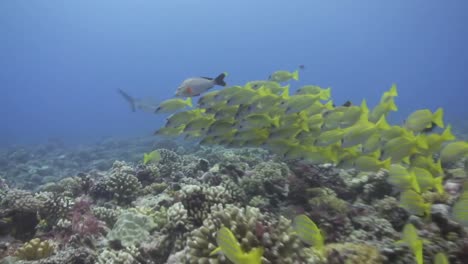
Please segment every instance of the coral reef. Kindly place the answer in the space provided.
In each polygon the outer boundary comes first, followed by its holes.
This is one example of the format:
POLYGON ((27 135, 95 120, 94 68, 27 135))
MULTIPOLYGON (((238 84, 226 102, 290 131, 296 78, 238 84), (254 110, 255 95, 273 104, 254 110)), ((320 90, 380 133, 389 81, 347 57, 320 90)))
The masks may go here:
MULTIPOLYGON (((423 257, 425 262, 430 263, 438 252, 445 252, 451 263, 465 263, 467 259, 468 238, 464 227, 451 219, 452 208, 463 188, 462 163, 452 164, 446 174, 445 193, 426 191, 421 194, 424 202, 431 204, 431 217, 414 216, 400 206, 399 192, 388 183, 389 174, 385 170, 364 173, 355 169, 340 169, 330 164, 309 164, 302 161, 285 161, 261 148, 226 149, 218 146, 214 147, 179 145, 173 142, 148 143, 145 139, 137 144, 114 141, 105 142, 88 150, 105 149, 130 148, 137 153, 114 156, 106 159, 82 149, 41 165, 41 159, 34 161, 35 152, 19 149, 0 154, 15 158, 0 164, 9 168, 4 181, 0 180, 0 257, 11 262, 29 264, 156 263, 231 263, 223 253, 210 254, 217 246, 216 233, 222 227, 229 228, 245 252, 260 246, 264 249, 262 264, 292 263, 414 263, 414 254, 407 245, 401 243, 403 226, 407 223, 413 223, 424 242, 423 257), (297 214, 305 214, 312 219, 323 233, 326 247, 320 251, 300 239, 295 232, 292 220, 297 214), (25 172, 26 168, 19 165, 18 184, 10 184, 12 164, 21 160, 31 166, 34 177, 25 172), (74 166, 65 174, 56 175, 56 171, 72 162, 85 161, 96 164, 84 166, 84 172, 74 170, 74 166), (161 161, 142 165, 142 153, 154 150, 161 151, 161 161)), ((61 147, 51 147, 57 154, 61 147)))

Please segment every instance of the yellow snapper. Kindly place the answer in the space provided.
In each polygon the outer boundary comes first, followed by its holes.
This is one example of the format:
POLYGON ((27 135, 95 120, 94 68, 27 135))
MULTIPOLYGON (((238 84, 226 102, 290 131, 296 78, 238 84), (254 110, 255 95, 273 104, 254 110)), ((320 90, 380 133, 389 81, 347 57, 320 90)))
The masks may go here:
POLYGON ((176 99, 169 99, 164 101, 156 108, 155 113, 171 113, 182 109, 188 107, 192 107, 192 99, 188 98, 185 100, 174 98, 176 99))
POLYGON ((441 162, 444 164, 455 162, 460 159, 468 155, 468 142, 464 141, 456 141, 454 142, 448 143, 441 151, 440 156, 441 162))
POLYGON ((371 171, 375 172, 380 170, 381 169, 388 169, 391 163, 391 159, 389 158, 385 160, 381 161, 376 157, 371 155, 367 155, 365 156, 361 156, 357 157, 354 161, 354 167, 359 170, 366 171, 371 171))
POLYGON ((209 254, 213 255, 221 251, 232 263, 237 264, 261 264, 264 250, 262 247, 254 248, 248 252, 245 252, 241 247, 238 241, 235 237, 231 230, 223 226, 217 233, 216 240, 218 247, 209 254))
MULTIPOLYGON (((451 215, 453 219, 454 220, 462 225, 466 227, 468 227, 468 193, 467 189, 468 188, 464 188, 464 190, 457 201, 454 205, 452 209, 452 213, 451 215)), ((467 185, 465 182, 464 187, 467 185)))
POLYGON ((299 74, 298 70, 296 70, 293 72, 292 73, 288 71, 281 70, 273 73, 269 76, 268 80, 276 82, 284 82, 288 81, 292 79, 297 81, 298 79, 299 81, 299 74))
POLYGON ((269 131, 268 129, 258 128, 256 129, 254 129, 242 131, 236 131, 234 135, 234 138, 241 141, 245 141, 257 139, 268 139, 269 135, 269 131))
POLYGON ((394 101, 394 97, 390 97, 385 101, 380 103, 376 106, 373 109, 370 113, 369 117, 369 121, 373 122, 377 122, 382 116, 386 117, 389 112, 392 111, 397 111, 398 109, 394 101))
POLYGON ((324 89, 318 86, 312 85, 305 85, 307 86, 303 86, 296 91, 296 94, 307 94, 320 95, 320 100, 329 100, 331 96, 331 88, 328 88, 324 89))
POLYGON ((285 109, 286 109, 286 114, 290 114, 299 112, 304 110, 310 107, 315 102, 319 101, 319 96, 310 94, 306 94, 308 95, 295 95, 288 97, 285 99, 279 102, 279 106, 285 109))
POLYGON ((428 156, 421 155, 417 154, 418 155, 413 155, 410 160, 410 163, 412 167, 416 167, 423 168, 427 170, 433 175, 437 177, 438 176, 443 176, 444 173, 442 167, 441 161, 440 158, 437 162, 433 159, 432 154, 428 156))
POLYGON ((293 225, 294 233, 305 243, 309 245, 314 247, 321 252, 324 248, 324 238, 320 230, 314 222, 310 218, 303 214, 295 217, 293 221, 293 225))
POLYGON ((188 121, 183 131, 185 132, 194 131, 206 131, 209 127, 215 120, 213 117, 209 116, 202 116, 188 121))
POLYGON ((200 107, 206 108, 216 104, 219 102, 215 101, 215 97, 217 96, 220 91, 218 89, 217 91, 213 91, 206 93, 198 99, 197 105, 200 107))
POLYGON ((184 131, 185 127, 185 125, 180 125, 182 126, 174 127, 162 127, 154 132, 154 135, 167 136, 177 137, 179 135, 184 131))
POLYGON ((225 101, 227 100, 232 96, 239 92, 242 92, 245 88, 241 86, 232 86, 221 90, 214 96, 214 100, 218 102, 225 101))
POLYGON ((257 90, 258 89, 262 87, 267 90, 273 94, 278 94, 284 92, 285 89, 289 89, 289 85, 285 86, 281 86, 278 82, 270 81, 250 81, 252 82, 248 82, 245 86, 245 88, 249 88, 257 90))
POLYGON ((433 113, 428 109, 417 110, 411 114, 406 120, 404 126, 408 129, 415 132, 420 132, 427 128, 431 127, 433 123, 434 124, 442 128, 444 127, 443 116, 443 109, 439 108, 433 113))
POLYGON ((384 116, 382 116, 380 120, 375 124, 370 122, 366 119, 367 115, 361 115, 361 120, 354 125, 343 130, 345 131, 343 138, 343 142, 342 147, 351 147, 356 145, 365 143, 373 134, 378 133, 378 131, 383 130, 389 127, 389 126, 384 116))
POLYGON ((438 193, 442 194, 444 191, 443 184, 442 186, 443 181, 443 177, 442 176, 438 177, 434 177, 429 171, 423 168, 413 167, 409 170, 415 175, 419 185, 422 192, 433 189, 433 188, 437 190, 438 193))
POLYGON ((455 136, 452 134, 450 125, 448 125, 446 129, 440 134, 433 133, 426 136, 425 137, 426 141, 428 145, 428 149, 425 152, 428 154, 435 153, 440 151, 444 142, 448 141, 455 140, 455 136))
POLYGON ((383 93, 383 94, 381 98, 380 103, 384 103, 399 95, 398 94, 396 84, 393 84, 389 90, 383 93))
POLYGON ((376 151, 381 147, 382 143, 381 137, 380 133, 373 133, 362 145, 362 153, 367 154, 372 153, 376 151))
MULTIPOLYGON (((227 107, 219 109, 213 109, 214 113, 214 118, 217 119, 225 119, 234 117, 239 110, 239 106, 229 106, 231 107, 227 107)), ((209 108, 208 107, 207 112, 211 112, 211 108, 209 108)))
POLYGON ((403 229, 402 236, 402 240, 397 242, 399 243, 403 243, 407 245, 411 250, 414 255, 417 264, 423 264, 423 243, 422 239, 420 239, 418 235, 417 230, 412 224, 406 224, 403 229))
POLYGON ((263 113, 267 112, 275 108, 281 99, 282 98, 278 95, 270 94, 268 95, 256 96, 252 101, 248 107, 248 114, 259 113, 259 112, 263 113))
POLYGON ((342 115, 342 120, 340 120, 340 126, 343 128, 349 127, 357 123, 363 117, 368 118, 369 110, 367 106, 366 100, 363 100, 360 106, 358 106, 340 107, 344 113, 343 117, 342 115))
POLYGON ((414 137, 405 136, 401 136, 393 139, 387 142, 382 149, 383 153, 381 158, 384 159, 391 157, 394 164, 403 160, 404 162, 409 163, 409 157, 414 154, 419 152, 419 149, 426 149, 428 148, 427 144, 422 137, 418 136, 414 137))
POLYGON ((411 172, 405 167, 400 164, 392 164, 389 169, 389 175, 387 179, 387 183, 388 182, 393 186, 399 190, 402 191, 406 190, 411 189, 419 193, 421 191, 415 174, 412 170, 411 172))
POLYGON ((290 148, 299 146, 299 144, 297 140, 293 139, 277 139, 273 140, 269 140, 261 147, 263 147, 273 152, 278 155, 284 155, 290 148))
POLYGON ((187 123, 187 121, 194 119, 203 115, 204 110, 202 109, 195 109, 191 110, 175 113, 168 117, 166 121, 165 127, 177 127, 179 126, 187 123))
POLYGON ((145 165, 150 162, 158 162, 161 158, 160 152, 157 150, 155 150, 149 153, 144 153, 143 165, 144 163, 145 165))
POLYGON ((216 78, 202 77, 195 77, 186 79, 182 83, 177 89, 175 96, 180 97, 191 97, 200 95, 208 90, 212 88, 216 85, 222 86, 226 86, 224 79, 227 75, 227 73, 220 73, 216 78))
POLYGON ((341 141, 345 132, 341 129, 336 129, 334 130, 326 131, 322 133, 316 138, 314 146, 318 146, 325 147, 336 143, 341 141))
POLYGON ((270 136, 269 134, 269 139, 288 138, 293 138, 303 129, 298 125, 293 125, 286 127, 282 126, 276 129, 271 129, 270 136))
POLYGON ((450 263, 447 257, 444 253, 440 252, 436 254, 434 258, 434 264, 450 264, 450 263))
POLYGON ((410 213, 417 216, 424 217, 422 216, 430 217, 431 209, 431 204, 425 202, 423 198, 420 194, 415 191, 411 189, 407 189, 400 194, 400 206, 405 209, 410 213))
POLYGON ((333 102, 331 101, 326 102, 328 103, 322 104, 322 103, 318 101, 313 103, 306 109, 303 111, 308 114, 307 115, 311 116, 317 114, 321 114, 325 111, 334 109, 333 108, 333 102))
POLYGON ((217 120, 210 124, 210 125, 207 131, 206 130, 206 134, 210 136, 217 135, 221 135, 226 134, 234 129, 233 128, 234 124, 233 119, 219 119, 221 120, 217 120))
POLYGON ((278 126, 279 128, 280 120, 280 116, 270 117, 269 115, 265 114, 252 114, 243 118, 240 122, 240 126, 243 126, 238 128, 242 129, 247 127, 250 128, 260 128, 273 126, 277 128, 278 126))
POLYGON ((414 134, 410 131, 406 130, 404 127, 398 126, 391 126, 385 129, 380 132, 382 140, 387 141, 388 141, 394 138, 407 135, 408 136, 414 136, 414 134))
POLYGON ((284 154, 284 158, 288 160, 291 159, 298 159, 305 160, 311 163, 315 164, 332 163, 336 163, 338 159, 336 153, 330 148, 326 148, 310 146, 304 146, 300 146, 292 147, 284 154))

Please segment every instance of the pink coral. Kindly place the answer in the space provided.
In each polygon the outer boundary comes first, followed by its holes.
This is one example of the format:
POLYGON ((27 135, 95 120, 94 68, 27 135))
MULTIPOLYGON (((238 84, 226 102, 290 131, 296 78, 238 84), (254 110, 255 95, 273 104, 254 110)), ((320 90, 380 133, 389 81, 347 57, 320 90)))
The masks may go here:
POLYGON ((105 224, 94 216, 91 211, 91 207, 92 203, 90 199, 86 198, 78 198, 73 207, 71 213, 72 232, 84 237, 87 236, 91 236, 100 235, 103 230, 105 224))

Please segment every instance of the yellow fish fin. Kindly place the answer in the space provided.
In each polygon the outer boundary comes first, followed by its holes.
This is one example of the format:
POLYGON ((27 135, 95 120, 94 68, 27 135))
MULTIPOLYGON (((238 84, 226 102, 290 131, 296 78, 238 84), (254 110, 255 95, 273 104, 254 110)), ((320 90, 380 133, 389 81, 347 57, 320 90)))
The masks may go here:
POLYGON ((299 80, 299 72, 300 71, 296 70, 292 73, 292 79, 297 80, 295 81, 299 80))
POLYGON ((221 251, 221 247, 218 247, 214 249, 209 255, 210 256, 212 256, 220 252, 221 251))
POLYGON ((438 127, 443 128, 444 128, 444 124, 443 119, 444 112, 442 108, 438 108, 434 113, 432 118, 432 122, 436 124, 438 127))
POLYGON ((230 260, 234 263, 239 263, 239 258, 243 253, 238 241, 235 237, 231 230, 225 227, 222 227, 217 233, 217 238, 216 236, 217 243, 224 255, 230 260))
POLYGON ((193 107, 192 100, 192 99, 193 98, 189 97, 185 100, 186 104, 190 107, 193 107))
POLYGON ((455 136, 452 134, 451 129, 451 125, 450 126, 449 124, 443 132, 441 136, 444 141, 448 141, 455 140, 455 136))

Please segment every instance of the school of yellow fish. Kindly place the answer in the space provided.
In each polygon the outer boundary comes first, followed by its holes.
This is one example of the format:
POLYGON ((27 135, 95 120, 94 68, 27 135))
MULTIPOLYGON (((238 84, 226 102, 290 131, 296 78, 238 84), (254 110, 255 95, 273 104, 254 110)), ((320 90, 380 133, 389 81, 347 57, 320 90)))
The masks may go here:
MULTIPOLYGON (((390 125, 387 121, 388 113, 398 110, 394 100, 398 95, 396 84, 384 92, 378 104, 370 110, 365 99, 358 105, 347 104, 336 107, 331 99, 331 89, 312 85, 301 86, 294 94, 290 94, 290 85, 281 85, 290 80, 299 80, 298 72, 279 71, 272 74, 269 80, 251 81, 242 86, 232 86, 202 94, 196 108, 186 109, 192 106, 191 99, 171 99, 163 102, 157 111, 161 113, 174 113, 167 118, 165 126, 156 131, 155 135, 174 136, 181 136, 189 140, 197 140, 204 145, 223 145, 227 147, 263 147, 287 160, 300 159, 315 164, 332 163, 341 168, 355 168, 362 171, 377 171, 384 168, 389 171, 388 182, 401 191, 400 205, 414 215, 429 216, 431 206, 422 199, 421 193, 427 191, 443 192, 443 165, 452 163, 468 155, 468 141, 457 141, 452 133, 450 125, 445 126, 441 107, 433 112, 428 109, 418 110, 409 115, 403 125, 390 125), (436 132, 438 127, 441 132, 436 132)), ((462 216, 461 223, 468 223, 467 211, 453 213, 462 216)))

